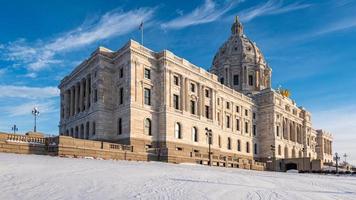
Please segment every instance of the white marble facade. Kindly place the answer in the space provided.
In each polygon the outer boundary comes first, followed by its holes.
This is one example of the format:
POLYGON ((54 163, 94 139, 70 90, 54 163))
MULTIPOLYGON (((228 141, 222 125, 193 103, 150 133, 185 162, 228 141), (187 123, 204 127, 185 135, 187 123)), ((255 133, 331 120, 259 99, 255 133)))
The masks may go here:
POLYGON ((311 113, 302 107, 298 107, 294 101, 271 88, 271 78, 272 72, 258 46, 244 35, 242 24, 236 19, 231 28, 231 35, 228 39, 220 48, 214 57, 211 69, 207 71, 192 64, 188 61, 175 55, 169 51, 154 52, 134 41, 130 41, 118 51, 112 51, 100 46, 90 57, 75 68, 73 72, 64 78, 59 86, 61 93, 61 103, 60 134, 78 138, 111 141, 135 144, 129 141, 144 141, 143 145, 150 146, 160 142, 171 143, 176 145, 205 148, 208 146, 204 128, 213 129, 213 148, 222 152, 235 154, 256 160, 262 160, 272 155, 271 145, 275 146, 275 156, 280 159, 287 158, 309 157, 313 159, 321 159, 325 162, 329 162, 332 155, 332 136, 321 130, 316 131, 312 126, 311 113))

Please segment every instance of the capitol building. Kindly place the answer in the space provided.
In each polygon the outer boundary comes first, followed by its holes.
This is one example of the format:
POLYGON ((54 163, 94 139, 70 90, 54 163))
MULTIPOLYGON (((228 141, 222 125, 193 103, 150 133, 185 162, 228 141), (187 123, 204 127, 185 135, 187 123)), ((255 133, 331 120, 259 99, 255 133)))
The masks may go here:
POLYGON ((289 160, 299 164, 299 160, 307 161, 319 160, 323 163, 332 163, 332 135, 324 130, 314 128, 312 124, 312 114, 289 97, 288 91, 280 88, 276 89, 271 88, 272 70, 257 45, 244 34, 243 26, 237 18, 231 26, 231 35, 220 47, 212 60, 211 68, 207 70, 197 66, 167 50, 155 52, 131 40, 116 52, 101 46, 60 82, 60 104, 61 108, 59 129, 61 135, 90 140, 96 140, 131 145, 138 151, 147 152, 153 150, 160 161, 176 163, 187 162, 195 162, 195 156, 209 154, 209 137, 211 133, 211 155, 217 157, 236 158, 252 167, 258 163, 268 163, 273 161, 272 168, 279 170, 285 169, 289 160))

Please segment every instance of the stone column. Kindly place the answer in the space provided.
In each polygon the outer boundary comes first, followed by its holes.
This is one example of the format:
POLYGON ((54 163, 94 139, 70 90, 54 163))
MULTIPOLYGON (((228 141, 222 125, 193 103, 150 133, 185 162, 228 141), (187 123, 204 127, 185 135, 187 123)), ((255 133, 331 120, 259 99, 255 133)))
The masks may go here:
POLYGON ((80 96, 79 100, 80 98, 79 103, 80 101, 79 107, 81 113, 84 109, 83 105, 84 103, 83 104, 84 98, 84 87, 83 80, 81 80, 80 83, 80 96))
POLYGON ((212 90, 211 100, 211 104, 210 106, 211 108, 210 113, 210 117, 214 122, 216 117, 216 115, 215 117, 216 113, 216 91, 214 90, 212 90))
POLYGON ((260 86, 259 79, 259 72, 257 69, 255 72, 255 88, 258 89, 259 89, 259 84, 260 86))
MULTIPOLYGON (((200 108, 200 114, 201 116, 205 116, 205 89, 204 85, 201 85, 201 98, 200 98, 198 103, 200 108)), ((212 95, 209 90, 210 99, 211 98, 211 94, 212 95)))
POLYGON ((181 98, 180 105, 182 107, 180 107, 183 112, 186 108, 185 107, 186 96, 185 95, 186 90, 185 92, 186 78, 182 76, 181 77, 181 81, 180 88, 181 92, 180 94, 181 98))
POLYGON ((89 83, 89 78, 88 77, 85 79, 86 83, 86 104, 85 109, 87 110, 89 106, 89 86, 90 88, 89 83))
POLYGON ((70 116, 73 116, 74 114, 74 96, 75 98, 74 91, 75 93, 74 85, 71 89, 70 95, 71 93, 70 97, 71 95, 70 100, 70 116))
POLYGON ((69 101, 69 90, 66 90, 65 93, 65 119, 68 119, 69 115, 68 116, 69 101))
POLYGON ((190 99, 188 93, 189 95, 190 87, 189 82, 187 78, 184 78, 184 92, 183 92, 185 97, 184 106, 185 110, 184 108, 185 111, 189 111, 189 109, 190 107, 189 108, 190 102, 189 104, 190 100, 189 102, 190 99))
POLYGON ((79 91, 79 88, 77 82, 74 87, 75 87, 75 92, 74 97, 75 95, 74 106, 74 115, 77 114, 78 106, 79 91))
POLYGON ((199 83, 197 83, 198 100, 197 105, 197 113, 200 117, 202 115, 201 110, 201 103, 200 103, 202 100, 202 95, 201 84, 199 83))

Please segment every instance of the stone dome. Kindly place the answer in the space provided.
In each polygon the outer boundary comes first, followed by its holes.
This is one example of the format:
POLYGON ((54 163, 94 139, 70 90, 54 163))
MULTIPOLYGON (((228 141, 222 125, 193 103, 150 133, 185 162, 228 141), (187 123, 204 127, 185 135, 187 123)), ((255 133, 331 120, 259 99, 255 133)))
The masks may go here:
POLYGON ((210 71, 218 76, 220 80, 220 82, 237 90, 249 93, 249 92, 253 93, 260 90, 270 87, 270 79, 271 71, 266 62, 263 55, 255 43, 248 38, 246 36, 243 32, 243 27, 236 16, 236 18, 231 28, 231 35, 227 41, 219 48, 219 50, 214 57, 210 71))

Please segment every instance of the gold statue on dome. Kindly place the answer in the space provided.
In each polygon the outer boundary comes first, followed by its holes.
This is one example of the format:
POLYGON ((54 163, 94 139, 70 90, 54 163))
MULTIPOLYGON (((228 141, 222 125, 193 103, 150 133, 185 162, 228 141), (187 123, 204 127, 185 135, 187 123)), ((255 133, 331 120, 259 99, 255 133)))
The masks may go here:
POLYGON ((280 94, 284 97, 285 97, 289 98, 291 95, 291 94, 290 90, 283 88, 279 85, 279 86, 277 90, 278 93, 280 94))

